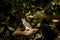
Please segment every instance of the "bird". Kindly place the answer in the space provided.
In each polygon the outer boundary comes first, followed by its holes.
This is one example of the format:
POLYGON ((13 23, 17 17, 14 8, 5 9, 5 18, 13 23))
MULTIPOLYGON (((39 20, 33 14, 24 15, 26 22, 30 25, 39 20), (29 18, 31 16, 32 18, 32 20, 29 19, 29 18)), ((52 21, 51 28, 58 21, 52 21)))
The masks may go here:
POLYGON ((16 31, 12 33, 13 36, 22 35, 28 36, 36 33, 38 30, 37 28, 32 28, 32 25, 31 25, 23 18, 21 19, 23 24, 26 28, 24 31, 21 31, 20 27, 17 27, 16 31))

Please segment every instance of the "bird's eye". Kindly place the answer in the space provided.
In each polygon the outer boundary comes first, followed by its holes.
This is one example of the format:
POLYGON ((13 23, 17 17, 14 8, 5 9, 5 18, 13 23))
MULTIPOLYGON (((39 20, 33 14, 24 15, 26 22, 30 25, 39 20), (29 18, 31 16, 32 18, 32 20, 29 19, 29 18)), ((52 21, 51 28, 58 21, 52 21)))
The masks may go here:
POLYGON ((29 31, 29 29, 26 30, 29 31))

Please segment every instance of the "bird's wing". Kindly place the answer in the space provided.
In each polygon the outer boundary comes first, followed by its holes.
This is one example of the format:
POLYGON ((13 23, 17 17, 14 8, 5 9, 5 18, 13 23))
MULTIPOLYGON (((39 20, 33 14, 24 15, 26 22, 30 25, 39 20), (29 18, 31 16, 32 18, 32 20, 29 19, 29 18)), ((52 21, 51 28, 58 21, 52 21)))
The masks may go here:
POLYGON ((23 19, 21 19, 23 24, 26 28, 27 29, 31 29, 32 27, 26 20, 22 18, 23 19))

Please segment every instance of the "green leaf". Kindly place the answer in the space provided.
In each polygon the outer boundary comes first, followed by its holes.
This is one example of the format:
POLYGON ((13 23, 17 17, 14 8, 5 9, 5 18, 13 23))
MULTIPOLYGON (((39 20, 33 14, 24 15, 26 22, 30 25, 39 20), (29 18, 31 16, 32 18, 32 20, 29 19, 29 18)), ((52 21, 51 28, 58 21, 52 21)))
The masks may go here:
POLYGON ((12 27, 8 27, 9 30, 14 31, 16 30, 12 27))
POLYGON ((36 38, 41 38, 42 36, 42 34, 38 33, 37 35, 36 33, 36 38))
POLYGON ((37 27, 40 27, 41 24, 39 23, 38 22, 37 27))
POLYGON ((57 13, 53 12, 53 16, 57 15, 55 14, 57 13))
POLYGON ((0 33, 3 32, 4 28, 5 27, 0 27, 0 33))

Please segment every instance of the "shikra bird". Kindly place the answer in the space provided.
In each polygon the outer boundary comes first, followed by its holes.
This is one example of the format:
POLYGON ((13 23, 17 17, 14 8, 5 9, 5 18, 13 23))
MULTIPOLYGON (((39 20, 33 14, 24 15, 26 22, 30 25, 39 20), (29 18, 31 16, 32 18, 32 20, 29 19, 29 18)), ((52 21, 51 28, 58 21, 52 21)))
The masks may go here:
POLYGON ((21 19, 23 24, 26 28, 24 31, 21 31, 19 26, 14 33, 11 35, 15 36, 22 35, 28 36, 36 33, 38 30, 37 28, 32 28, 32 26, 23 18, 21 19))
POLYGON ((21 19, 23 24, 26 28, 26 29, 30 29, 28 30, 32 29, 32 26, 23 18, 21 19))

